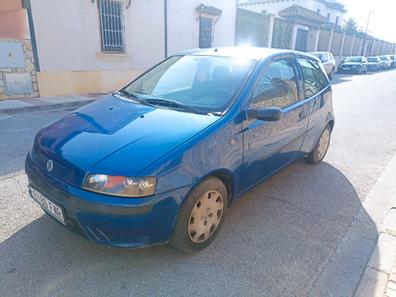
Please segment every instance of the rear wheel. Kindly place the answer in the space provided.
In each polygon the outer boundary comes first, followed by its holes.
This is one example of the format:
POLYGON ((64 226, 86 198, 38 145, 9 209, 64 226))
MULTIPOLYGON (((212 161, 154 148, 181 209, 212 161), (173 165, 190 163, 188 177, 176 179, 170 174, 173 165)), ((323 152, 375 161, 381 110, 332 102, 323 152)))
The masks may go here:
POLYGON ((326 126, 321 135, 317 143, 312 152, 308 154, 305 158, 308 163, 313 164, 317 164, 321 162, 324 158, 326 154, 329 147, 331 135, 331 129, 329 125, 326 125, 326 126))
POLYGON ((329 74, 329 79, 332 80, 334 76, 335 69, 333 68, 329 74))
POLYGON ((180 211, 172 238, 170 244, 177 249, 186 253, 192 253, 203 249, 208 246, 215 237, 218 232, 223 221, 225 211, 228 204, 228 195, 226 187, 218 178, 210 177, 197 186, 187 197, 180 211))

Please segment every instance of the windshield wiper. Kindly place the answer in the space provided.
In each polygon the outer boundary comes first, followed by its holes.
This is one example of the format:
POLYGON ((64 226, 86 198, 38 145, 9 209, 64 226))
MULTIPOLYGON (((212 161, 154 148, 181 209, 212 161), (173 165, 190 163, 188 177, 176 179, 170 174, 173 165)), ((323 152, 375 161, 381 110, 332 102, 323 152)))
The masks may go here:
POLYGON ((144 100, 139 98, 138 96, 123 89, 116 92, 114 93, 120 95, 136 103, 139 103, 145 105, 152 106, 154 105, 150 104, 144 100))
POLYGON ((187 110, 194 113, 201 114, 206 114, 208 113, 200 109, 187 105, 180 103, 176 101, 166 99, 154 98, 149 98, 144 100, 145 101, 151 104, 157 105, 164 106, 172 107, 180 109, 187 110))

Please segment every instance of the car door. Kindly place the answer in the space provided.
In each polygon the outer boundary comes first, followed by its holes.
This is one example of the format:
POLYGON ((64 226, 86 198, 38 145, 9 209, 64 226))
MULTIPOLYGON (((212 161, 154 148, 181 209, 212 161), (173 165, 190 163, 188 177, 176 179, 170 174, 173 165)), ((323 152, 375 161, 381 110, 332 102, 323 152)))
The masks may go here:
POLYGON ((308 111, 304 103, 301 99, 302 89, 299 83, 301 79, 294 56, 290 55, 276 57, 265 65, 261 74, 255 84, 251 93, 251 96, 245 107, 247 109, 264 109, 270 107, 279 107, 282 111, 281 119, 275 122, 264 121, 256 119, 248 119, 243 123, 244 139, 244 160, 241 185, 242 189, 247 189, 292 161, 299 155, 305 132, 306 132, 308 123, 307 117, 308 111))
POLYGON ((301 71, 303 79, 304 98, 309 114, 309 123, 307 133, 301 150, 305 153, 309 153, 315 145, 327 123, 330 119, 329 118, 332 114, 331 104, 332 96, 332 92, 330 83, 319 63, 311 59, 302 57, 298 57, 297 62, 301 71))

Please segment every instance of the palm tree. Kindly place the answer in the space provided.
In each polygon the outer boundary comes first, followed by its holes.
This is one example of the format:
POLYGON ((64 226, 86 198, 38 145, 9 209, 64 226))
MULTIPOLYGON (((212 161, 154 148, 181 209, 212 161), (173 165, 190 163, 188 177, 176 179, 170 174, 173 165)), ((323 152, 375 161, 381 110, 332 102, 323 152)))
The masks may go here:
POLYGON ((355 34, 358 30, 358 25, 355 19, 354 18, 350 18, 346 20, 343 25, 343 29, 347 34, 351 35, 355 34))

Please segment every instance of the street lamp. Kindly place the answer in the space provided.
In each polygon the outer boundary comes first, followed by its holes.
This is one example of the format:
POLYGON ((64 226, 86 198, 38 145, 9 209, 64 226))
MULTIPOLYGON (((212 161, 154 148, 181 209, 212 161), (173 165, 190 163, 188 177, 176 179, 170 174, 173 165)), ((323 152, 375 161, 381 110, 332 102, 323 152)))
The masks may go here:
POLYGON ((367 23, 366 25, 366 29, 363 41, 363 45, 361 54, 363 57, 364 53, 364 50, 366 45, 366 41, 368 33, 369 24, 371 15, 375 12, 371 9, 370 8, 368 15, 367 23))

